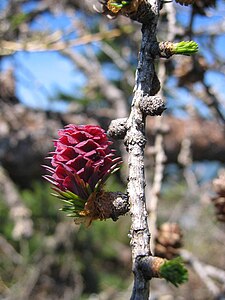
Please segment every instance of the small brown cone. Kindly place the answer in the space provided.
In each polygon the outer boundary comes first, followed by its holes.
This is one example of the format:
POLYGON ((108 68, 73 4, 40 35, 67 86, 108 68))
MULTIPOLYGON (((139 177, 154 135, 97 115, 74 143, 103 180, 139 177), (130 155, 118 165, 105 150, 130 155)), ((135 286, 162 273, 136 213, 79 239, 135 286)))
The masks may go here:
POLYGON ((218 221, 225 222, 225 170, 224 170, 220 173, 219 177, 213 180, 213 188, 217 195, 211 199, 216 209, 216 213, 218 221))
POLYGON ((182 57, 182 61, 181 59, 176 66, 174 73, 174 74, 178 79, 178 86, 183 86, 192 84, 201 81, 203 81, 205 72, 207 69, 207 64, 205 60, 202 56, 197 56, 193 59, 192 57, 185 56, 187 57, 182 57))
POLYGON ((156 238, 155 255, 164 258, 168 259, 172 259, 178 256, 179 254, 179 249, 182 245, 182 235, 181 230, 178 224, 174 223, 163 223, 158 230, 157 236, 156 238))

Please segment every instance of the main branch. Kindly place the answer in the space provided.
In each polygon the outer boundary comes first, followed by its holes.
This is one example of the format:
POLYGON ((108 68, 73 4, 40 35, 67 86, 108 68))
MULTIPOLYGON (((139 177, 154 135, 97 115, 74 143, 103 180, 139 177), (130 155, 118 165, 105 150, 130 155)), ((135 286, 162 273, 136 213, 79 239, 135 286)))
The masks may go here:
POLYGON ((128 183, 128 192, 130 203, 130 210, 132 222, 131 229, 131 240, 134 280, 134 285, 131 299, 142 300, 148 299, 149 295, 149 278, 145 278, 140 265, 141 261, 151 256, 150 247, 150 235, 147 220, 147 214, 145 196, 144 151, 146 141, 145 134, 145 113, 142 108, 143 101, 153 106, 155 111, 158 111, 154 102, 155 97, 152 96, 159 90, 159 82, 155 73, 154 62, 154 58, 151 54, 151 50, 154 46, 156 42, 156 28, 159 12, 160 0, 149 0, 149 9, 152 9, 153 17, 148 22, 143 24, 142 29, 142 42, 136 74, 136 83, 134 91, 134 96, 131 108, 131 112, 126 124, 127 130, 125 138, 125 143, 128 153, 129 176, 128 183))

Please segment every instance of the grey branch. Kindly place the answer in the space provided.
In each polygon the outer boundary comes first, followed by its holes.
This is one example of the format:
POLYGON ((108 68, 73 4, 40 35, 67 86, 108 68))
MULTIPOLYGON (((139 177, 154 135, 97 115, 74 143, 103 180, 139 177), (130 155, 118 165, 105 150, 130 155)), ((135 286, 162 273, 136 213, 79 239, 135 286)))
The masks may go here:
MULTIPOLYGON (((130 232, 131 236, 132 259, 133 263, 134 283, 131 299, 134 300, 147 300, 149 296, 149 280, 144 277, 141 271, 140 262, 151 256, 150 249, 150 235, 147 220, 148 215, 146 210, 145 187, 144 160, 144 150, 146 142, 145 133, 145 118, 146 114, 141 110, 141 104, 144 98, 149 98, 153 95, 154 85, 157 81, 155 79, 154 57, 151 56, 151 48, 154 44, 156 40, 156 27, 158 20, 160 5, 160 0, 149 0, 148 3, 150 5, 151 13, 151 17, 142 27, 142 42, 136 74, 136 84, 134 90, 134 95, 131 108, 131 111, 126 124, 127 130, 125 138, 125 143, 128 153, 128 162, 129 170, 128 185, 127 189, 130 203, 130 211, 132 223, 130 232)), ((152 106, 157 110, 154 101, 150 101, 152 106)))
POLYGON ((219 288, 215 283, 212 278, 216 279, 224 284, 225 282, 225 273, 223 270, 207 265, 202 262, 196 257, 193 254, 186 250, 182 249, 181 251, 180 249, 180 254, 185 262, 191 265, 191 266, 195 271, 201 279, 211 293, 215 298, 220 296, 221 292, 219 288))

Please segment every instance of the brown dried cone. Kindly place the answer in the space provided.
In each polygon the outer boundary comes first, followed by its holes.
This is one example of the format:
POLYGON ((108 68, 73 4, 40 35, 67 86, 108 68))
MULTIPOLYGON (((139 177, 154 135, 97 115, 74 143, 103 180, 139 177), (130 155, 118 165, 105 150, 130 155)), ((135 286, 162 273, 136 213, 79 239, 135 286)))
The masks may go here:
POLYGON ((212 201, 216 209, 216 211, 217 219, 222 222, 225 222, 225 170, 223 170, 219 176, 218 178, 214 179, 213 184, 214 191, 218 194, 216 196, 212 198, 212 201))
POLYGON ((158 230, 156 239, 155 254, 157 256, 168 259, 172 259, 178 256, 179 254, 179 249, 182 245, 182 235, 181 230, 178 224, 174 223, 163 223, 158 230))
POLYGON ((207 69, 207 63, 204 58, 204 57, 200 56, 196 56, 193 58, 194 57, 185 56, 187 57, 182 57, 182 61, 181 59, 176 66, 174 73, 174 74, 178 79, 178 86, 182 86, 191 84, 195 83, 199 81, 203 81, 205 72, 207 69))

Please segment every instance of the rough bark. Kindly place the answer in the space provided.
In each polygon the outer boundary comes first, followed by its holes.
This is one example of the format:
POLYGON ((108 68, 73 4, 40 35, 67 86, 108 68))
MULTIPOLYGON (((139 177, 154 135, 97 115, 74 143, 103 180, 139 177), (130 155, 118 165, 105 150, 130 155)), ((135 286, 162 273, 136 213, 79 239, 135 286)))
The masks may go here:
MULTIPOLYGON (((134 277, 134 283, 131 298, 133 300, 145 300, 149 298, 149 278, 145 276, 141 269, 141 261, 151 256, 150 247, 150 236, 147 219, 148 216, 146 207, 145 190, 144 157, 144 150, 146 142, 145 133, 145 113, 141 110, 143 98, 151 100, 155 88, 154 83, 158 83, 158 81, 154 80, 155 76, 154 59, 151 54, 151 48, 155 44, 156 38, 156 27, 159 15, 160 1, 154 0, 149 0, 148 3, 152 18, 148 20, 149 22, 144 23, 142 27, 142 43, 139 55, 139 60, 136 73, 136 81, 130 115, 128 118, 126 125, 127 130, 125 138, 125 143, 128 153, 128 161, 129 173, 127 190, 130 202, 131 226, 130 234, 134 277)), ((155 101, 147 101, 151 103, 155 111, 155 101)))

